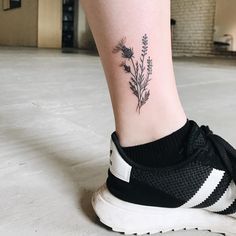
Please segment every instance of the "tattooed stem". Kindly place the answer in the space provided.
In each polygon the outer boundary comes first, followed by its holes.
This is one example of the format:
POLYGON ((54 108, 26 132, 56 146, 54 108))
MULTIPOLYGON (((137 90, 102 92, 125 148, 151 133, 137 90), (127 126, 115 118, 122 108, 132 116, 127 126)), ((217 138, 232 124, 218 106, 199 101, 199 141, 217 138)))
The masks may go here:
POLYGON ((132 65, 135 72, 135 78, 136 76, 136 69, 133 58, 131 58, 132 65))
POLYGON ((132 72, 131 70, 130 74, 135 78, 135 76, 132 72))

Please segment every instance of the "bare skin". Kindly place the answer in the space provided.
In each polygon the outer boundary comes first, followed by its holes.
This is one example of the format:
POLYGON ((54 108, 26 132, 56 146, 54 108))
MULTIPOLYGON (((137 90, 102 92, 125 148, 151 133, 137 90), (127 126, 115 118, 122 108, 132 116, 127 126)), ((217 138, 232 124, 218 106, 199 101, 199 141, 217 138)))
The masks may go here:
POLYGON ((131 146, 150 142, 161 138, 181 128, 186 123, 186 116, 180 101, 177 91, 173 69, 171 46, 170 19, 170 0, 151 0, 144 2, 140 0, 131 0, 127 1, 123 0, 80 0, 86 13, 102 62, 110 93, 115 119, 116 131, 118 135, 122 146, 131 146))

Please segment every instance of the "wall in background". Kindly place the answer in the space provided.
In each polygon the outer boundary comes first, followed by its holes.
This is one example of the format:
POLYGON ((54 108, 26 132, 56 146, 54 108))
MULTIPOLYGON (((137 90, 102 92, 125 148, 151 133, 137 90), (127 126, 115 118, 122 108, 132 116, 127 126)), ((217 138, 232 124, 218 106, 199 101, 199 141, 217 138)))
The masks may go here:
MULTIPOLYGON (((216 54, 222 55, 225 53, 219 52, 215 52, 213 43, 214 39, 214 27, 217 34, 229 33, 228 31, 235 32, 234 38, 236 39, 236 30, 231 28, 236 26, 231 24, 232 21, 229 22, 228 13, 235 17, 233 6, 224 10, 219 3, 216 7, 216 2, 224 2, 227 6, 227 2, 236 3, 236 0, 171 0, 171 4, 172 18, 176 20, 176 24, 173 35, 173 54, 176 56, 204 56, 216 54), (227 30, 223 33, 219 28, 227 30), (226 26, 219 27, 223 22, 226 26), (222 13, 227 16, 222 18, 222 13), (219 15, 221 20, 216 20, 219 15), (216 21, 216 29, 214 26, 216 21), (232 9, 232 14, 230 13, 232 9)), ((0 0, 0 45, 27 46, 61 48, 62 20, 62 0, 22 0, 22 7, 10 10, 3 11, 2 6, 3 0, 0 0)), ((80 4, 77 4, 78 14, 76 25, 76 29, 75 45, 82 49, 96 49, 94 40, 83 10, 80 4)), ((236 40, 234 41, 234 47, 236 47, 236 40)), ((224 55, 230 55, 226 53, 224 55)))
POLYGON ((215 14, 216 0, 172 0, 171 3, 172 18, 176 20, 176 26, 174 27, 173 40, 173 54, 177 56, 182 55, 193 56, 203 56, 210 55, 214 54, 213 38, 214 32, 214 24, 215 14))
POLYGON ((38 0, 38 47, 45 48, 61 48, 62 30, 62 0, 38 0))
POLYGON ((0 0, 0 45, 29 46, 37 46, 37 27, 38 5, 37 7, 38 0, 23 0, 20 8, 3 11, 2 7, 3 5, 3 0, 0 0))
MULTIPOLYGON (((171 0, 171 10, 172 18, 176 20, 176 26, 174 27, 173 40, 173 52, 174 56, 204 56, 211 55, 215 54, 213 41, 214 31, 215 12, 216 6, 216 0, 171 0)), ((95 47, 95 44, 85 16, 83 10, 79 4, 79 13, 78 36, 78 44, 79 48, 90 49, 95 47)))
POLYGON ((217 40, 225 34, 230 34, 233 38, 233 44, 231 49, 234 51, 236 51, 236 1, 234 0, 216 0, 216 8, 215 27, 215 40, 217 40))
POLYGON ((96 48, 95 44, 94 39, 87 21, 84 11, 81 6, 80 2, 79 1, 78 8, 78 28, 77 33, 78 31, 78 36, 77 38, 78 42, 77 41, 78 48, 83 49, 94 49, 96 48))

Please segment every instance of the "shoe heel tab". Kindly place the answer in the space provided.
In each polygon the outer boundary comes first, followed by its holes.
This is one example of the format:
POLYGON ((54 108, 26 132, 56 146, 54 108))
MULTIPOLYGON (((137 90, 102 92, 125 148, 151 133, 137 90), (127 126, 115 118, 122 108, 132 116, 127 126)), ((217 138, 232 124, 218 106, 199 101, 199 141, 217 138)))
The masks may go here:
POLYGON ((129 182, 130 180, 131 171, 132 167, 126 162, 118 150, 118 147, 120 150, 119 141, 117 135, 114 133, 113 133, 111 138, 110 145, 110 166, 109 168, 112 174, 116 177, 126 182, 129 182))

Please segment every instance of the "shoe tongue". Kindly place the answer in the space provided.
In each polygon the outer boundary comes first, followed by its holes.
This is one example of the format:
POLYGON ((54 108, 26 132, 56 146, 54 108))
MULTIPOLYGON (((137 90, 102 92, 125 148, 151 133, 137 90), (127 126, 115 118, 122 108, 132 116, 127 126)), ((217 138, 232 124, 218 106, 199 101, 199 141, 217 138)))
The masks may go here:
MULTIPOLYGON (((208 165, 210 164, 213 167, 217 169, 224 170, 225 170, 225 164, 222 160, 222 159, 219 155, 219 154, 215 149, 213 145, 209 142, 207 140, 203 132, 197 124, 193 121, 191 121, 191 125, 192 125, 191 129, 189 133, 188 140, 186 146, 186 152, 187 156, 190 156, 195 153, 200 149, 198 148, 204 148, 208 153, 208 155, 201 155, 197 157, 199 161, 203 162, 208 165)), ((234 163, 233 167, 235 167, 235 172, 236 170, 236 157, 235 159, 231 158, 232 163, 234 163)))
POLYGON ((202 147, 205 147, 206 145, 206 140, 203 135, 200 128, 199 127, 194 121, 191 121, 192 125, 192 128, 190 132, 189 133, 188 141, 187 146, 187 155, 191 155, 192 154, 197 150, 202 147))

